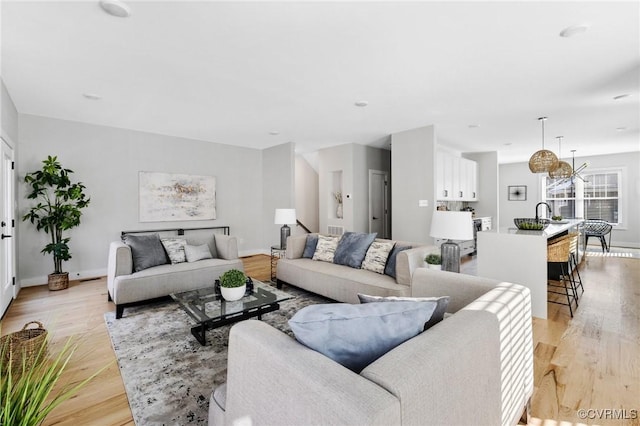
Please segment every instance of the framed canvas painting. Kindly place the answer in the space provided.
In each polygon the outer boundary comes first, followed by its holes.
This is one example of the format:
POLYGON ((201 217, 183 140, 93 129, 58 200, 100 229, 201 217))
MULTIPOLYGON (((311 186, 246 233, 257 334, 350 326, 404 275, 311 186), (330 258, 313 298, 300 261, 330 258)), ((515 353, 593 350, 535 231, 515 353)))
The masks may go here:
POLYGON ((140 171, 139 176, 139 222, 181 221, 198 220, 209 220, 216 219, 216 177, 208 176, 140 171))

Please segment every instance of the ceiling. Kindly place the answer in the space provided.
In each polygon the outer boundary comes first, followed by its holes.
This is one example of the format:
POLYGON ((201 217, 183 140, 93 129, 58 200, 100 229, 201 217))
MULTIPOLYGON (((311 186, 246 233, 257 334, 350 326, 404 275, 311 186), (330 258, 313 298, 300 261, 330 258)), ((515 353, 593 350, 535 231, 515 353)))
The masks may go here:
POLYGON ((18 112, 254 148, 263 148, 292 141, 301 153, 350 142, 388 148, 391 133, 434 124, 439 142, 457 151, 498 151, 500 163, 525 161, 542 146, 542 127, 537 118, 545 115, 545 147, 558 151, 556 136, 562 135, 562 157, 568 157, 574 148, 578 157, 640 150, 640 2, 521 2, 296 2, 128 1, 132 14, 127 19, 106 15, 95 1, 2 1, 2 77, 18 112), (558 36, 565 27, 588 23, 589 31, 567 38, 558 36), (99 100, 86 99, 83 94, 99 94, 99 100), (354 106, 357 101, 368 101, 367 107, 354 106))

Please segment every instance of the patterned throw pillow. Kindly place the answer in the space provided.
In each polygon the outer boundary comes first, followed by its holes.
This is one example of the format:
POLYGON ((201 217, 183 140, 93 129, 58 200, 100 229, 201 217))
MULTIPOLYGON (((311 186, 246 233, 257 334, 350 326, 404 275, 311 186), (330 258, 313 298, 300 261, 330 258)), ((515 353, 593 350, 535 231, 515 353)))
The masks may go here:
POLYGON ((172 264, 181 263, 186 262, 186 257, 184 248, 186 244, 186 240, 177 238, 161 238, 162 245, 163 245, 172 264))
POLYGON ((374 241, 369 247, 363 262, 362 263, 362 269, 369 270, 380 274, 384 273, 385 266, 389 255, 394 246, 395 242, 393 241, 374 241))
POLYGON ((339 236, 330 236, 318 235, 318 242, 312 259, 322 261, 329 262, 333 262, 335 251, 337 247, 339 240, 339 236))

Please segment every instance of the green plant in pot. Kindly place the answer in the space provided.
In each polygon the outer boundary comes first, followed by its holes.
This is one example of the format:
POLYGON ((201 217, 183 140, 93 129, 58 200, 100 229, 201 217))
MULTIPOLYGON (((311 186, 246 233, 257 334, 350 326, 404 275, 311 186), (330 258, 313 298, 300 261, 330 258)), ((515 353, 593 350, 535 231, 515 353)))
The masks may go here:
POLYGON ((68 288, 68 272, 62 272, 62 262, 72 258, 69 248, 70 237, 64 237, 63 232, 78 226, 82 215, 82 210, 89 205, 90 199, 84 193, 85 187, 81 182, 71 183, 70 176, 74 171, 62 167, 55 156, 49 156, 43 161, 42 169, 28 174, 23 178, 28 187, 27 199, 37 200, 37 204, 30 209, 22 218, 23 222, 28 220, 35 225, 38 231, 43 231, 49 235, 51 241, 40 251, 43 253, 52 254, 54 263, 54 272, 48 276, 49 289, 53 291, 68 288))
POLYGON ((424 259, 430 269, 441 269, 441 254, 432 253, 427 255, 424 259))
POLYGON ((244 295, 246 290, 246 283, 247 277, 243 272, 237 269, 232 269, 223 273, 220 277, 220 284, 222 297, 228 301, 233 301, 241 299, 244 295))

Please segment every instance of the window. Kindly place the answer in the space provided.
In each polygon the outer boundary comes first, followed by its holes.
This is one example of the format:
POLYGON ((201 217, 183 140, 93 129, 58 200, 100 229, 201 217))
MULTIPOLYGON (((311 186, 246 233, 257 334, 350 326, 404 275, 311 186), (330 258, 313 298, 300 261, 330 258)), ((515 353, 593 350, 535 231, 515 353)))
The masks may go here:
POLYGON ((618 224, 622 223, 620 195, 621 191, 622 169, 607 169, 581 173, 583 180, 578 178, 568 179, 555 179, 547 177, 544 179, 545 189, 545 201, 552 207, 552 215, 560 215, 564 217, 582 217, 588 219, 601 219, 613 224, 618 224))

